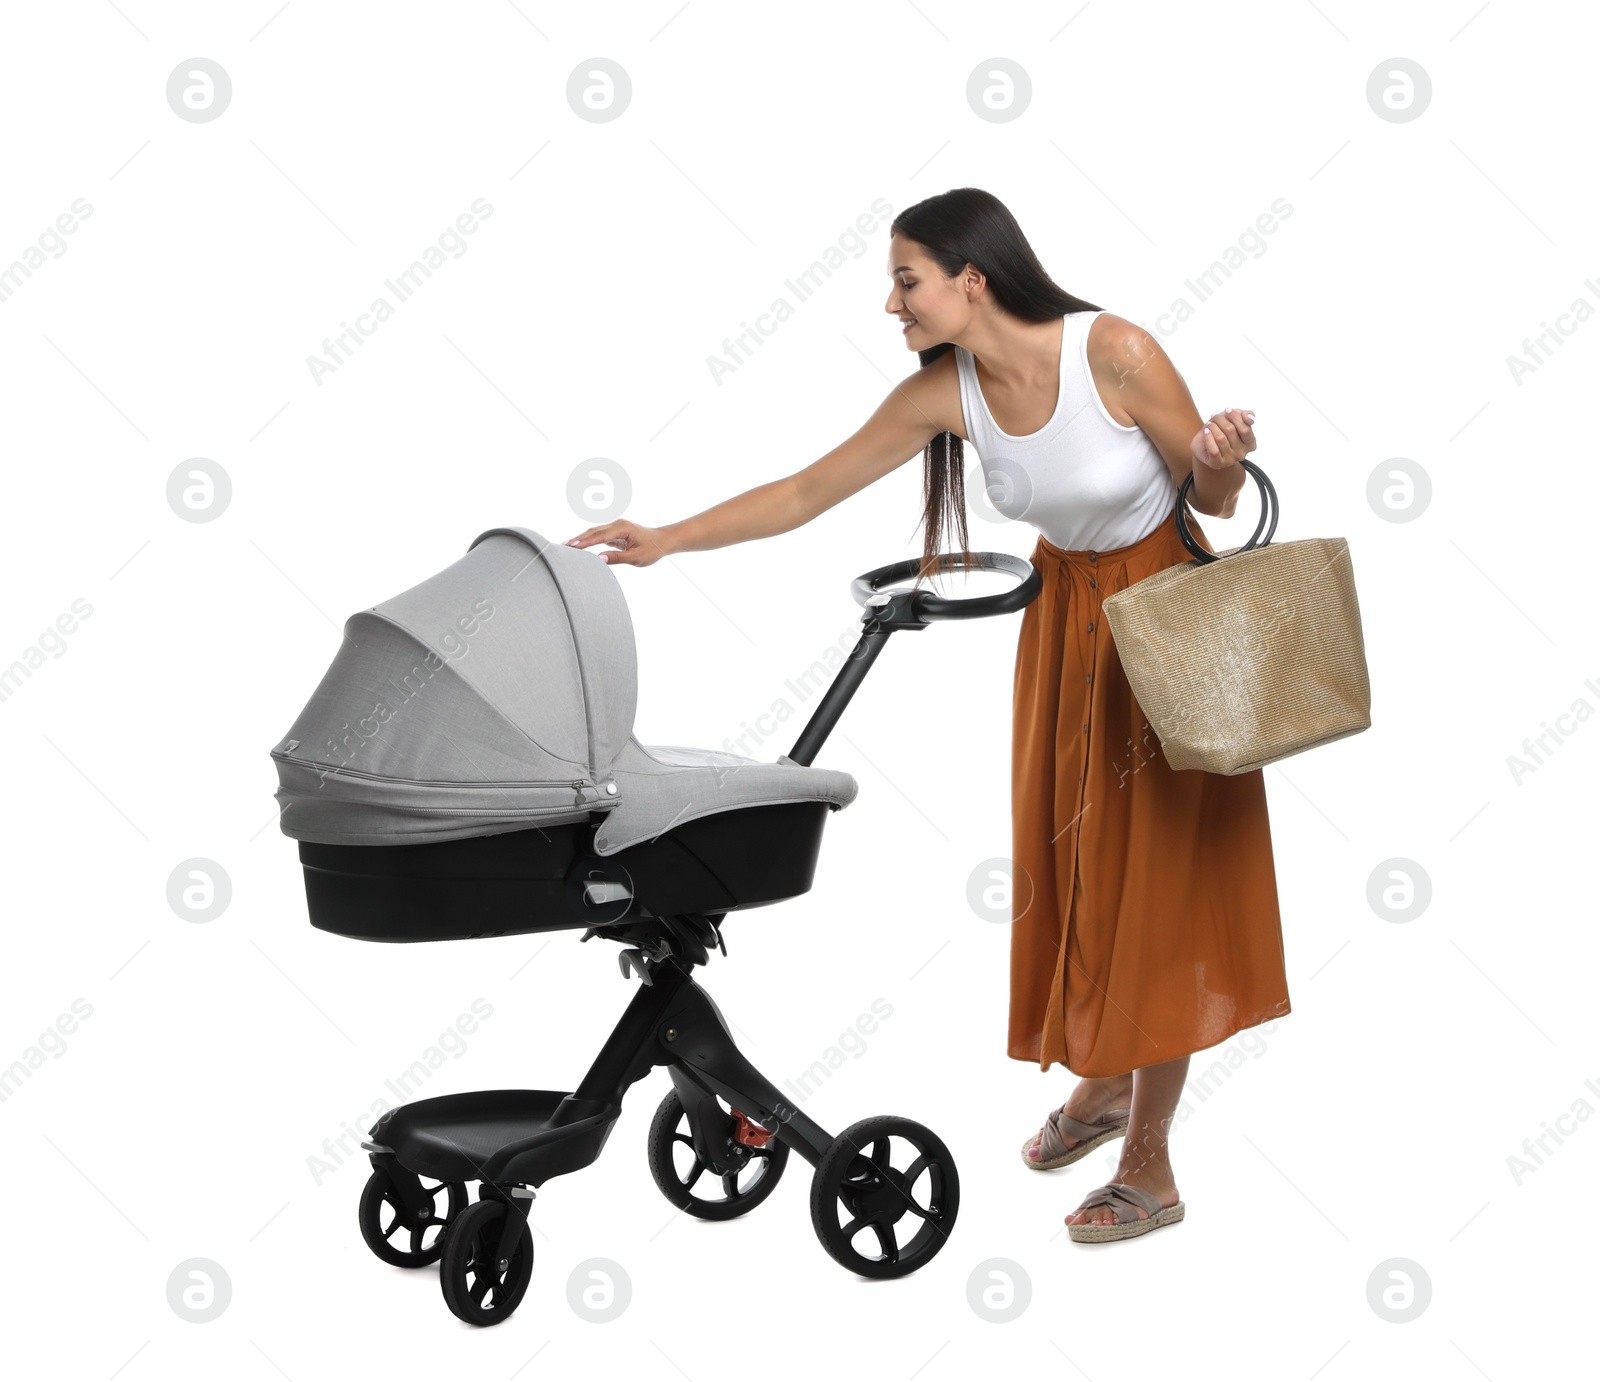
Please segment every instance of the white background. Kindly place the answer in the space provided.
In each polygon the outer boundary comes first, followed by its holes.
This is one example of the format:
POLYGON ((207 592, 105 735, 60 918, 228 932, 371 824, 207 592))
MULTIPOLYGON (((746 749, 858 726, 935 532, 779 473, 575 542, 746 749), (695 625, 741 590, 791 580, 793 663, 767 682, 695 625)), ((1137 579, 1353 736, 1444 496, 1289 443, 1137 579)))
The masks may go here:
MULTIPOLYGON (((0 665, 22 658, 79 598, 93 611, 3 702, 8 943, 0 1001, 0 1065, 21 1059, 78 999, 93 1011, 0 1104, 7 1203, 5 1355, 19 1376, 344 1378, 391 1368, 478 1376, 796 1377, 816 1366, 888 1378, 1019 1376, 1297 1378, 1551 1375, 1582 1349, 1590 1300, 1577 1275, 1600 1127, 1560 1116, 1600 1107, 1593 979, 1593 718, 1518 783, 1507 759, 1577 701, 1600 706, 1592 608, 1594 304, 1593 13, 1576 5, 993 4, 619 5, 121 4, 7 7, 0 85, 6 127, 0 264, 23 258, 80 197, 93 209, 0 303, 6 515, 0 665), (833 1132, 877 1112, 916 1117, 948 1141, 963 1177, 952 1242, 919 1274, 880 1284, 841 1271, 812 1236, 800 1157, 764 1207, 724 1225, 676 1215, 649 1180, 643 1140, 666 1073, 637 1085, 598 1163, 539 1192, 533 1286, 510 1322, 477 1332, 447 1313, 435 1273, 380 1265, 355 1231, 364 1157, 316 1177, 310 1166, 476 998, 494 1010, 427 1088, 573 1087, 629 997, 612 949, 567 933, 435 946, 366 946, 309 927, 294 844, 277 830, 269 756, 334 654, 344 618, 433 574, 498 523, 564 539, 595 520, 568 504, 570 476, 596 456, 627 471, 635 520, 664 525, 806 465, 850 434, 917 361, 886 314, 887 224, 719 385, 706 361, 881 198, 893 209, 965 184, 999 195, 1061 286, 1157 332, 1204 412, 1249 406, 1283 509, 1277 537, 1346 536, 1360 591, 1374 695, 1371 731, 1267 769, 1293 1013, 1194 1060, 1224 1071, 1181 1105, 1172 1158, 1189 1217, 1172 1230, 1099 1249, 1071 1244, 1060 1221, 1114 1166, 1115 1143, 1055 1175, 1027 1173, 1016 1150, 1072 1080, 1005 1057, 1008 934, 967 907, 971 871, 1008 851, 1013 616, 893 639, 817 762, 855 775, 861 795, 830 821, 811 893, 728 921, 729 956, 700 971, 755 1063, 778 1082, 804 1071, 878 998, 893 1012, 804 1107, 833 1132), (480 197, 493 217, 339 369, 316 383, 306 360, 480 197), (632 104, 611 123, 580 120, 565 99, 569 73, 599 55, 630 73, 632 104), (168 74, 195 56, 222 64, 234 91, 220 119, 190 124, 167 105, 168 74), (227 470, 233 499, 215 522, 182 522, 165 499, 168 474, 198 456, 227 470), (167 876, 187 858, 215 859, 233 884, 227 911, 198 925, 168 907, 167 876), (1013 121, 982 120, 965 99, 969 74, 995 56, 1028 69, 1032 103, 1013 121), (1382 120, 1367 101, 1368 76, 1399 56, 1429 73, 1432 104, 1414 121, 1382 120), (1432 477, 1432 504, 1411 522, 1390 522, 1367 503, 1368 476, 1400 456, 1432 477), (1398 1324, 1368 1304, 1368 1276, 1391 1257, 1418 1263, 1433 1285, 1428 1309, 1398 1324), (227 1271, 232 1302, 206 1325, 168 1307, 168 1274, 197 1256, 227 1271), (612 1324, 580 1318, 566 1283, 592 1257, 624 1269, 633 1299, 612 1324), (1429 908, 1397 924, 1368 905, 1368 876, 1400 857, 1432 880, 1429 908), (1031 1282, 1031 1305, 1003 1325, 968 1306, 968 1277, 994 1257, 1031 1282), (1203 303, 1188 286, 1282 197, 1294 211, 1203 303), (1583 298, 1558 351, 1519 381, 1509 362, 1583 298), (1569 1129, 1519 1176, 1508 1161, 1550 1125, 1569 1129)), ((786 684, 855 631, 851 576, 920 551, 920 458, 794 533, 618 571, 640 641, 639 739, 778 755, 810 711, 786 684), (776 734, 736 745, 739 728, 782 700, 796 713, 776 734)), ((1036 532, 972 512, 972 546, 1027 555, 1036 532)), ((1251 490, 1212 541, 1241 542, 1255 521, 1251 490)))

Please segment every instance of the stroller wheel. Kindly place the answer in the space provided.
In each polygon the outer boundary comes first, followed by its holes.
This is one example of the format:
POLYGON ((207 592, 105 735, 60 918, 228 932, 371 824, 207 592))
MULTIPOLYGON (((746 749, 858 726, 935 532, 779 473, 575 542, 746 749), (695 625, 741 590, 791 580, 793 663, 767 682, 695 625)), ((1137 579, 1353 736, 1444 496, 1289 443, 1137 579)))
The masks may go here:
POLYGON ((467 1187, 461 1182, 439 1182, 433 1186, 421 1185, 430 1202, 428 1216, 421 1220, 413 1220, 386 1172, 376 1168, 362 1190, 358 1211, 361 1234, 371 1251, 384 1262, 400 1267, 418 1268, 439 1260, 445 1230, 467 1204, 467 1187))
POLYGON ((687 1213, 706 1220, 725 1220, 740 1216, 762 1202, 776 1186, 789 1156, 789 1148, 773 1135, 760 1147, 737 1139, 736 1130, 741 1126, 754 1127, 746 1119, 742 1126, 732 1113, 725 1110, 726 1127, 706 1130, 714 1135, 733 1138, 743 1166, 718 1177, 696 1153, 685 1108, 675 1088, 662 1100, 651 1122, 648 1144, 648 1160, 653 1177, 666 1199, 687 1213), (721 1195, 711 1196, 706 1192, 719 1190, 721 1195))
POLYGON ((856 1122, 838 1136, 814 1169, 810 1200, 813 1225, 823 1246, 838 1263, 866 1278, 891 1278, 906 1275, 925 1265, 942 1248, 955 1221, 959 1202, 959 1179, 953 1158, 941 1140, 923 1125, 902 1117, 878 1116, 856 1122), (910 1143, 910 1154, 898 1152, 890 1138, 910 1143))
POLYGON ((497 1259, 507 1206, 496 1199, 480 1199, 469 1206, 450 1226, 440 1264, 440 1285, 446 1304, 457 1318, 479 1327, 501 1323, 517 1309, 531 1279, 535 1244, 525 1221, 509 1259, 497 1259))

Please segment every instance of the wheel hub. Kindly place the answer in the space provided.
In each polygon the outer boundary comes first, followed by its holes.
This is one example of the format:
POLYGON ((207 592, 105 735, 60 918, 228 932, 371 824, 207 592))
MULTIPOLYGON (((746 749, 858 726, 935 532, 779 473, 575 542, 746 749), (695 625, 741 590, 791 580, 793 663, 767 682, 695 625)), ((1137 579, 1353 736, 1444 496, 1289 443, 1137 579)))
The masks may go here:
POLYGON ((870 1178, 859 1182, 847 1182, 840 1192, 855 1216, 892 1226, 908 1212, 910 1196, 903 1174, 894 1168, 890 1167, 879 1170, 875 1168, 870 1178))

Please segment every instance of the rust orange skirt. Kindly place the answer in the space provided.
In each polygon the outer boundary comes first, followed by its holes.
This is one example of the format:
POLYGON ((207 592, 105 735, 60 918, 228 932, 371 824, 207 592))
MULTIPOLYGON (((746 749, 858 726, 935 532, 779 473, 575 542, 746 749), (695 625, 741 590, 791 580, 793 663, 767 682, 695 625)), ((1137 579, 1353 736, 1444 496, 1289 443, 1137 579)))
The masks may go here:
MULTIPOLYGON (((1190 1054, 1290 1011, 1266 795, 1261 769, 1233 776, 1171 768, 1128 683, 1100 603, 1105 597, 1190 556, 1170 520, 1139 541, 1111 551, 1065 551, 1040 537, 1030 560, 1043 576, 1043 588, 1023 614, 1015 665, 1013 755, 1013 906, 1008 1056, 1048 1068, 1057 1061, 1079 1076, 1111 1076, 1190 1054)), ((1190 530, 1206 550, 1215 550, 1191 518, 1190 530)))

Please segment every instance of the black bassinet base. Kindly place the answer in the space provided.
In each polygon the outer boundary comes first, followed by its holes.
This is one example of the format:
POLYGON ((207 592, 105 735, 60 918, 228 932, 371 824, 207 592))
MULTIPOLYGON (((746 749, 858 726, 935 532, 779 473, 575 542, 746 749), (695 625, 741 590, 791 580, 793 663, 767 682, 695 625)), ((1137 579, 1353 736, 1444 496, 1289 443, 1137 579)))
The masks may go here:
POLYGON ((743 807, 688 821, 659 836, 604 857, 591 853, 596 819, 446 842, 383 846, 349 846, 299 842, 310 920, 319 929, 359 939, 400 942, 478 938, 587 927, 638 918, 720 913, 771 904, 811 890, 826 817, 837 806, 818 800, 743 807), (614 902, 596 904, 585 901, 587 887, 609 883, 614 902))

